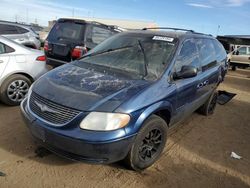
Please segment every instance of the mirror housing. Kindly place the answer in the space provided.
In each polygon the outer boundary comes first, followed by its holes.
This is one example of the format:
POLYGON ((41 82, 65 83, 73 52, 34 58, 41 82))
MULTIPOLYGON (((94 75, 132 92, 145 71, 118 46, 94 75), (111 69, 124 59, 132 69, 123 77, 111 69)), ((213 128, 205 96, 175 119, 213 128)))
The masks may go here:
POLYGON ((174 73, 174 79, 182 79, 194 77, 196 76, 198 71, 196 67, 192 66, 187 65, 189 66, 184 65, 183 67, 182 65, 181 71, 177 73, 174 73))

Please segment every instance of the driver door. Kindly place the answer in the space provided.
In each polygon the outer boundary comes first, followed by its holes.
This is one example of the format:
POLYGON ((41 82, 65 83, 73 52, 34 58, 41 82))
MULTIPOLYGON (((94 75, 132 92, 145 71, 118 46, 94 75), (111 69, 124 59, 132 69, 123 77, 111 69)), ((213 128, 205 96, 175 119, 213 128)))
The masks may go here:
POLYGON ((197 101, 199 98, 199 90, 197 90, 197 85, 199 85, 199 76, 201 72, 201 68, 200 64, 198 51, 194 40, 192 39, 187 39, 183 44, 179 54, 175 63, 175 68, 174 72, 176 73, 180 72, 182 67, 185 66, 190 65, 195 67, 198 71, 197 76, 191 78, 179 79, 175 80, 174 82, 177 88, 176 107, 176 115, 175 122, 178 122, 184 119, 188 116, 194 111, 195 111, 197 107, 196 106, 197 101))

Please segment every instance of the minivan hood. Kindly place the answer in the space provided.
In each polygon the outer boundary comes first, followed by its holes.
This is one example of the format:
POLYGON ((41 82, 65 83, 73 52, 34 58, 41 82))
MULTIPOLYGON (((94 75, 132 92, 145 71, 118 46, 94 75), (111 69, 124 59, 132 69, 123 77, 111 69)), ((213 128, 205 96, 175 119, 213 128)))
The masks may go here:
POLYGON ((113 76, 95 71, 92 69, 87 69, 76 66, 71 64, 67 64, 49 72, 34 83, 32 90, 39 95, 58 104, 68 107, 83 111, 101 111, 112 112, 125 101, 134 95, 135 95, 148 85, 149 85, 149 82, 142 80, 134 80, 122 77, 117 76, 113 76))

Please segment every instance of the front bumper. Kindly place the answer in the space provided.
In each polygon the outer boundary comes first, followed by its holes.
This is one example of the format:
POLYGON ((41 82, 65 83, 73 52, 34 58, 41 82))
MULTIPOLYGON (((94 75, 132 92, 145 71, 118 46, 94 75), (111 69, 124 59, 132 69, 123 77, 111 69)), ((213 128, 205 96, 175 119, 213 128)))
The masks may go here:
MULTIPOLYGON (((30 114, 27 109, 27 98, 21 104, 21 108, 22 116, 32 134, 38 142, 40 144, 45 147, 49 150, 57 154, 72 160, 80 161, 84 161, 94 163, 112 163, 124 159, 129 151, 134 140, 134 136, 127 137, 123 137, 115 140, 111 140, 96 142, 85 140, 82 138, 75 138, 72 136, 64 135, 60 132, 60 128, 55 128, 54 130, 50 128, 46 128, 46 126, 42 125, 40 121, 30 114)), ((93 134, 93 131, 87 131, 91 134, 93 134)))

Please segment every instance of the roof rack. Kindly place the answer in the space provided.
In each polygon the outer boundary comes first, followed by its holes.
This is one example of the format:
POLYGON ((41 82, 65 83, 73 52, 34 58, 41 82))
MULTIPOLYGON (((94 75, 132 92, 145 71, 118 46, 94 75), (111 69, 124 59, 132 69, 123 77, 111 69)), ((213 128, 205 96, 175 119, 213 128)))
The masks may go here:
POLYGON ((141 30, 155 29, 164 29, 169 30, 182 31, 190 32, 195 33, 195 31, 191 30, 178 28, 166 27, 152 27, 150 28, 144 28, 141 30))
POLYGON ((210 34, 206 34, 193 31, 195 30, 191 30, 179 28, 164 27, 153 27, 151 28, 144 28, 141 30, 155 29, 165 29, 169 30, 182 31, 190 32, 194 34, 206 35, 207 36, 214 36, 210 34))
POLYGON ((114 25, 108 25, 100 22, 94 21, 89 21, 93 24, 105 26, 111 29, 118 30, 120 33, 122 31, 118 26, 114 25))

